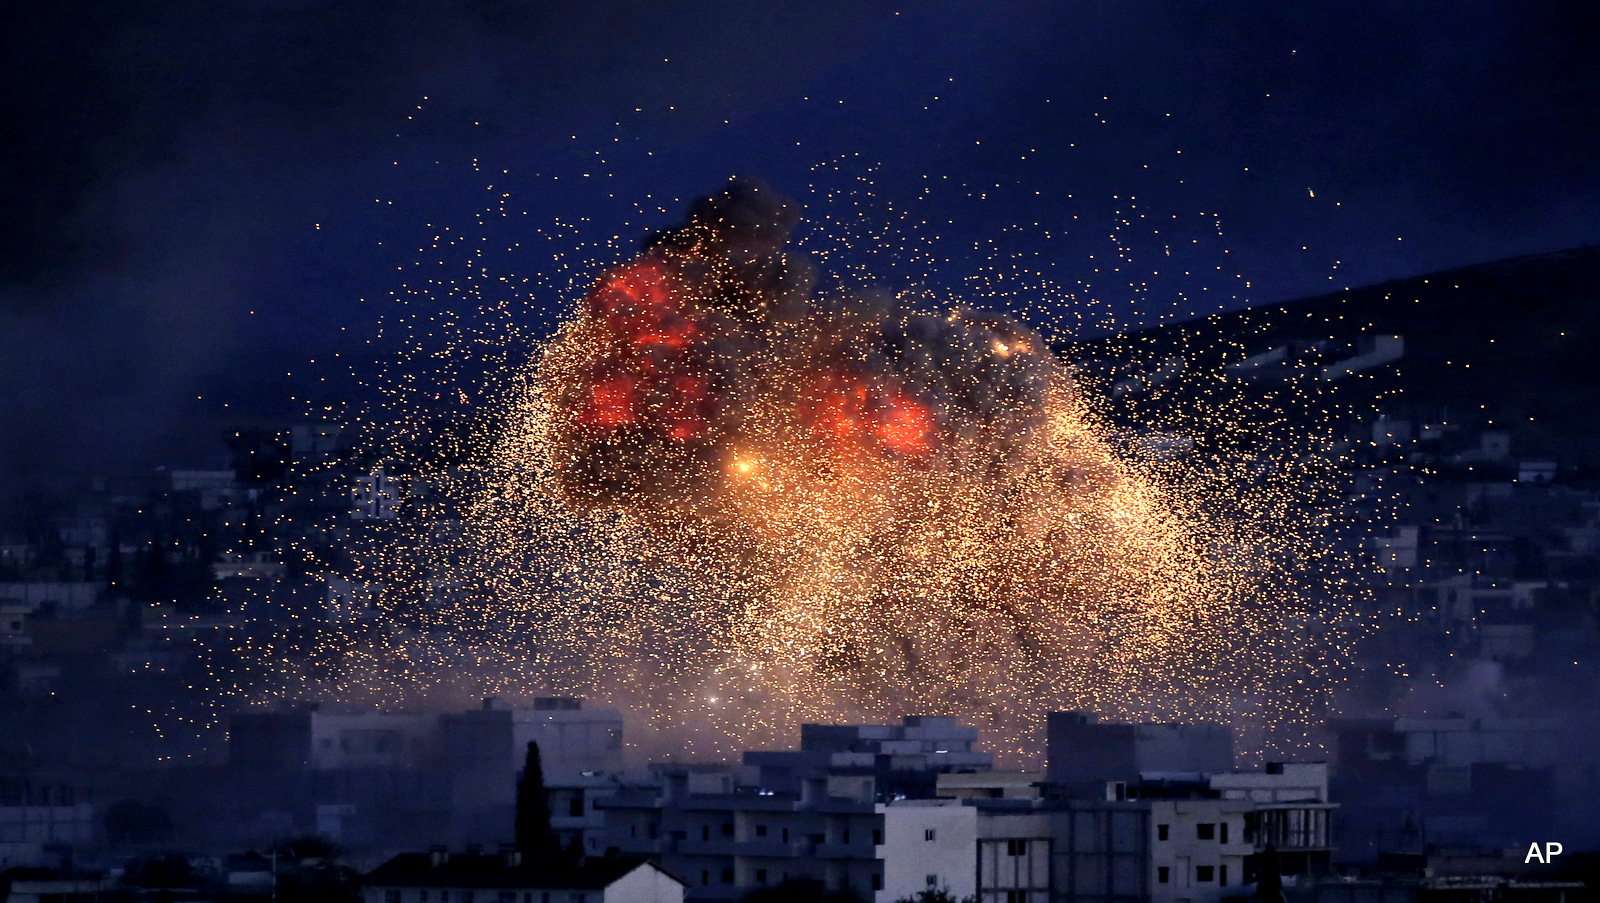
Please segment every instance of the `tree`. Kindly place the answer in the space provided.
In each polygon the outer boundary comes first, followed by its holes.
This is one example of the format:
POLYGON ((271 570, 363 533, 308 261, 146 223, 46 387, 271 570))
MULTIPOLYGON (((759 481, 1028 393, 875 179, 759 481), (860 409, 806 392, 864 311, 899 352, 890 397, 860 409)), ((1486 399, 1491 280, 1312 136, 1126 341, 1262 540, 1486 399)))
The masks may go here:
POLYGON ((527 745, 523 774, 517 791, 515 824, 516 846, 526 862, 547 861, 555 858, 559 852, 557 842, 551 826, 551 818, 538 744, 531 740, 527 745))
POLYGON ((1282 903, 1285 899, 1282 888, 1281 859, 1274 845, 1268 843, 1262 853, 1258 855, 1258 864, 1259 876, 1256 895, 1263 903, 1282 903))

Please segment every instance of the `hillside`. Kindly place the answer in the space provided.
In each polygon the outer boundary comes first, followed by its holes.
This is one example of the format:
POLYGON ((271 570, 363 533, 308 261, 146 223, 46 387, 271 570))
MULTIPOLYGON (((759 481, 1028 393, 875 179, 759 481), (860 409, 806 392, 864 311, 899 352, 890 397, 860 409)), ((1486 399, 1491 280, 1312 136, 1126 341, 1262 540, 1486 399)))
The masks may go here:
POLYGON ((1257 383, 1270 392, 1287 380, 1316 383, 1319 366, 1357 354, 1377 336, 1401 336, 1405 351, 1399 360, 1333 381, 1321 380, 1322 392, 1354 412, 1381 398, 1383 411, 1442 418, 1459 427, 1504 429, 1515 433, 1516 454, 1553 454, 1568 464, 1600 465, 1600 280, 1600 247, 1590 247, 1470 266, 1267 307, 1260 307, 1060 349, 1069 360, 1130 362, 1113 374, 1113 382, 1144 374, 1145 398, 1125 407, 1130 411, 1179 404, 1210 376, 1257 383), (1274 369, 1246 369, 1238 361, 1276 349, 1290 360, 1274 369), (1170 358, 1183 357, 1186 376, 1163 388, 1157 369, 1170 358), (1294 370, 1297 354, 1304 363, 1294 370))

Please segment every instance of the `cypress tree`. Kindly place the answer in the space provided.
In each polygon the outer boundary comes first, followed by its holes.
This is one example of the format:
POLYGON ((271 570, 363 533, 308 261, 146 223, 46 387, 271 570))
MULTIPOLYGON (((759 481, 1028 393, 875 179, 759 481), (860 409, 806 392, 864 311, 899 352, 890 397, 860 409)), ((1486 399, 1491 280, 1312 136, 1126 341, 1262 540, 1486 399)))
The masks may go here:
POLYGON ((556 839, 551 827, 551 819, 538 744, 531 740, 527 745, 523 775, 518 787, 515 822, 516 846, 526 863, 554 860, 557 851, 556 839))

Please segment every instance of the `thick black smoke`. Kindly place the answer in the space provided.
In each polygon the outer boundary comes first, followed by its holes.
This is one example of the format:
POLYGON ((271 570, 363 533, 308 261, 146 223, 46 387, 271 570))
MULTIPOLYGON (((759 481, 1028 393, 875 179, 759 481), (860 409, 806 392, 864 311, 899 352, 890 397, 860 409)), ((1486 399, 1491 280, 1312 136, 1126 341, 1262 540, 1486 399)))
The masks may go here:
POLYGON ((883 292, 819 297, 815 265, 786 246, 800 215, 795 207, 756 181, 737 177, 722 192, 695 202, 685 225, 654 235, 638 258, 602 274, 584 300, 584 310, 547 361, 566 488, 587 503, 705 499, 752 457, 881 463, 926 468, 978 463, 989 469, 1014 465, 1026 457, 1045 412, 1046 394, 1064 378, 1037 335, 1000 315, 912 310, 883 292))

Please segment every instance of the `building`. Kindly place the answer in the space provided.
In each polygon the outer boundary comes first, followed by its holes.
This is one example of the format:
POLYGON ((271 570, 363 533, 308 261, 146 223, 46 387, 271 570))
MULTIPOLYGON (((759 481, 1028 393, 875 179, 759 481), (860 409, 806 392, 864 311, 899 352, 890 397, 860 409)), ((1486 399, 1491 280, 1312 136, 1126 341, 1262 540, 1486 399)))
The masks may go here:
POLYGON ((0 888, 9 884, 9 894, 4 898, 6 903, 88 903, 99 900, 115 887, 115 880, 103 872, 77 871, 65 871, 37 868, 19 868, 0 873, 0 888))
POLYGON ((604 851, 605 812, 599 807, 599 800, 610 798, 628 787, 654 786, 635 783, 631 785, 621 774, 593 771, 547 773, 545 782, 552 829, 562 849, 582 851, 585 855, 598 855, 604 851))
POLYGON ((1079 800, 1045 800, 1033 801, 979 800, 964 802, 977 809, 976 877, 978 903, 1108 903, 1151 900, 1151 816, 1149 804, 1137 801, 1079 800))
POLYGON ((1042 774, 1031 772, 970 772, 942 773, 937 776, 936 793, 938 798, 961 799, 1037 799, 1041 797, 1042 774))
POLYGON ((1328 771, 1326 763, 1274 763, 1261 771, 1200 775, 1146 774, 1138 785, 1127 788, 1127 794, 1148 801, 1151 811, 1152 901, 1218 901, 1245 893, 1244 885, 1256 883, 1263 868, 1272 860, 1287 886, 1309 881, 1330 873, 1332 815, 1337 806, 1328 801, 1328 771))
POLYGON ((871 776, 881 797, 934 798, 940 774, 990 771, 993 766, 993 756, 972 749, 978 738, 977 729, 962 726, 952 717, 912 716, 904 718, 901 725, 802 725, 800 750, 750 751, 744 754, 743 763, 758 770, 760 787, 776 791, 797 792, 803 779, 818 775, 871 776))
POLYGON ((1582 799, 1587 791, 1581 770, 1563 767, 1563 724, 1559 719, 1404 718, 1350 719, 1331 722, 1337 740, 1333 776, 1334 791, 1343 804, 1340 833, 1341 855, 1350 862, 1374 862, 1380 853, 1419 853, 1429 846, 1469 845, 1512 848, 1526 837, 1572 818, 1562 813, 1567 797, 1582 799))
POLYGON ((977 855, 978 809, 959 799, 908 800, 879 803, 875 810, 883 817, 882 843, 878 845, 877 854, 883 862, 883 885, 875 894, 875 903, 890 903, 930 889, 944 889, 959 900, 972 896, 977 892, 977 855))
POLYGON ((1125 724, 1101 723, 1093 712, 1051 712, 1047 718, 1046 780, 1051 784, 1072 789, 1073 793, 1095 793, 1106 781, 1137 782, 1142 774, 1167 772, 1216 774, 1233 771, 1232 728, 1222 724, 1125 724))
POLYGON ((509 848, 497 854, 476 853, 450 854, 440 848, 428 853, 406 853, 394 857, 364 877, 363 903, 681 903, 684 897, 684 882, 651 863, 640 858, 604 857, 549 864, 524 862, 521 854, 509 848))
POLYGON ((481 708, 463 713, 387 712, 324 713, 313 706, 290 712, 239 713, 232 716, 229 741, 230 761, 237 765, 328 769, 358 767, 409 768, 484 765, 511 782, 505 796, 509 802, 528 742, 538 741, 546 772, 592 770, 621 771, 623 719, 616 709, 585 709, 582 700, 562 697, 540 697, 530 709, 517 709, 496 698, 485 699, 481 708))
POLYGON ((381 466, 368 475, 354 478, 350 492, 351 518, 358 520, 371 519, 386 520, 395 518, 403 495, 397 481, 390 477, 381 466))
POLYGON ((658 787, 625 789, 594 802, 604 813, 604 839, 608 851, 648 857, 687 882, 685 897, 690 900, 736 900, 757 889, 796 879, 814 879, 829 891, 852 891, 864 896, 883 888, 883 864, 876 855, 883 840, 883 816, 875 810, 873 779, 865 776, 808 777, 801 780, 799 793, 738 786, 733 772, 725 768, 653 766, 661 782, 658 787))
POLYGON ((438 715, 426 713, 386 712, 377 711, 346 714, 331 714, 318 711, 309 713, 310 737, 310 767, 318 769, 356 768, 427 768, 437 756, 438 715))
POLYGON ((229 815, 228 824, 244 824, 266 811, 310 830, 312 824, 335 823, 347 843, 389 836, 414 847, 431 843, 494 843, 513 822, 516 790, 529 741, 539 742, 547 780, 564 780, 588 770, 618 772, 622 764, 622 715, 616 709, 587 709, 578 698, 540 698, 523 710, 491 697, 479 708, 464 713, 382 712, 327 713, 308 707, 297 711, 238 713, 231 720, 228 761, 238 775, 272 776, 244 796, 246 810, 229 815))
POLYGON ((1178 900, 1207 903, 1242 894, 1247 881, 1253 882, 1256 876, 1247 874, 1246 863, 1257 850, 1247 827, 1253 807, 1251 803, 1235 800, 1201 799, 1154 800, 1149 803, 1152 829, 1150 875, 1152 903, 1173 903, 1178 900))

